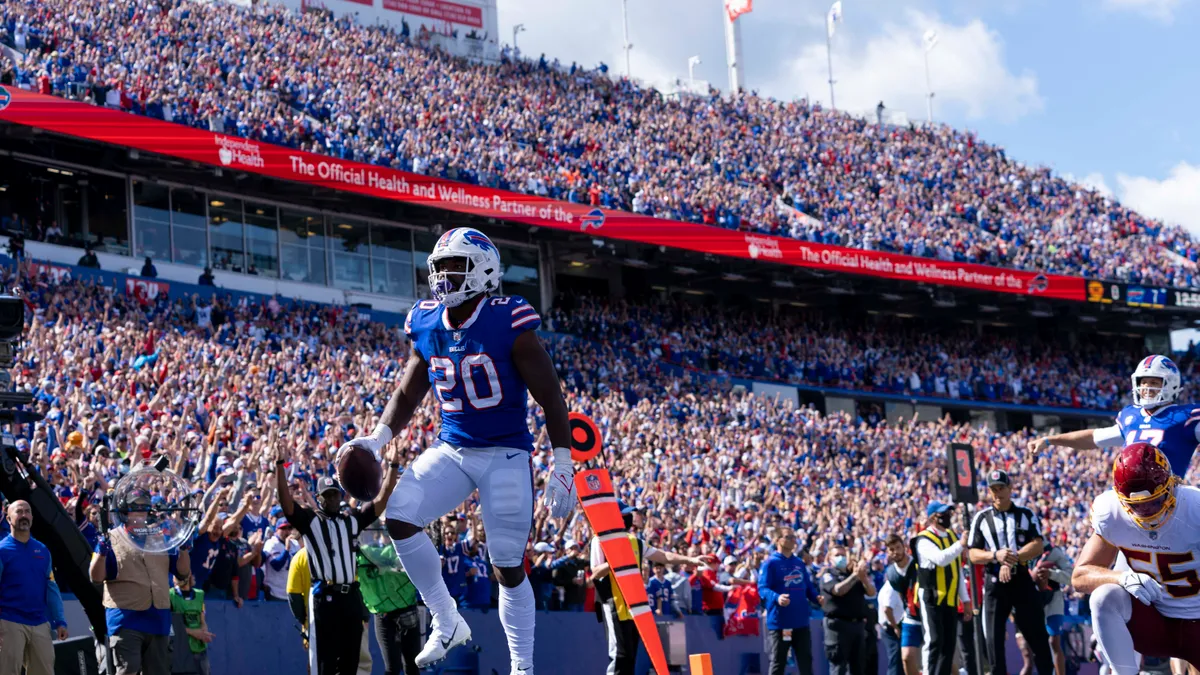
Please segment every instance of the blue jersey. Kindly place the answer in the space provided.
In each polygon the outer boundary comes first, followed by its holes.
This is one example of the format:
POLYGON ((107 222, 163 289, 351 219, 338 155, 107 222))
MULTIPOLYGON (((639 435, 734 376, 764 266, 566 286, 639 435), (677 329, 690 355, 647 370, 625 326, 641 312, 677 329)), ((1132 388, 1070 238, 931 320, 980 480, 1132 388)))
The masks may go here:
POLYGON ((1186 475, 1194 452, 1200 440, 1200 406, 1173 404, 1157 410, 1152 416, 1139 406, 1127 406, 1118 414, 1117 421, 1125 445, 1141 442, 1150 443, 1161 450, 1170 463, 1173 473, 1182 478, 1186 475))
POLYGON ((477 574, 468 578, 467 583, 466 604, 472 608, 488 608, 491 604, 491 586, 492 582, 489 576, 489 565, 483 557, 472 558, 467 561, 477 570, 477 574))
POLYGON ((466 568, 472 564, 471 558, 465 552, 463 542, 457 542, 443 552, 442 576, 451 596, 457 600, 461 600, 466 595, 467 585, 466 568))
POLYGON ((541 320, 535 309, 519 296, 502 296, 483 299, 469 318, 458 327, 452 327, 447 310, 434 300, 419 301, 410 311, 405 321, 405 330, 414 347, 429 365, 428 376, 441 406, 442 420, 439 439, 452 446, 469 448, 502 447, 531 451, 533 440, 527 424, 527 389, 511 358, 513 343, 521 333, 541 327, 541 320))

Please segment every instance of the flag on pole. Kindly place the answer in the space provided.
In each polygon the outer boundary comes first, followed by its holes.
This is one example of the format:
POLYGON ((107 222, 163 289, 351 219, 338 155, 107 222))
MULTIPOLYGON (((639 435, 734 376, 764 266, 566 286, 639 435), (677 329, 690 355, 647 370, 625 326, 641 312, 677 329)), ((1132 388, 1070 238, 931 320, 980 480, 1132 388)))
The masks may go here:
POLYGON ((938 40, 938 35, 935 29, 930 28, 923 35, 923 42, 925 51, 928 52, 934 48, 938 40))
POLYGON ((725 0, 725 9, 731 22, 735 21, 741 15, 752 11, 753 0, 725 0))
POLYGON ((833 37, 835 33, 835 28, 836 24, 842 21, 843 17, 841 0, 836 0, 831 6, 827 15, 827 30, 829 39, 833 37))

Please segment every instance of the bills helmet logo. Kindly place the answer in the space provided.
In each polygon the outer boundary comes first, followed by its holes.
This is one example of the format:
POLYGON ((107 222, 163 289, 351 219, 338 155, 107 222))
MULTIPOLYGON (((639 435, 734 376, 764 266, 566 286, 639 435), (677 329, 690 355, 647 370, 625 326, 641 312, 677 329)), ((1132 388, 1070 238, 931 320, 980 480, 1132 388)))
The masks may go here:
POLYGON ((601 487, 600 481, 597 476, 593 475, 586 476, 586 481, 588 488, 592 491, 598 491, 601 487))
POLYGON ((1030 293, 1040 293, 1046 291, 1049 285, 1048 277, 1044 273, 1039 273, 1029 282, 1028 291, 1030 293))
POLYGON ((594 208, 586 214, 580 220, 580 231, 585 231, 591 228, 598 230, 602 228, 605 222, 606 217, 603 211, 598 208, 594 208))
POLYGON ((464 239, 468 242, 473 244, 479 248, 486 251, 496 251, 495 247, 489 239, 483 234, 473 230, 464 234, 464 239))
POLYGON ((4 110, 11 103, 12 97, 8 90, 4 87, 0 86, 0 110, 4 110))

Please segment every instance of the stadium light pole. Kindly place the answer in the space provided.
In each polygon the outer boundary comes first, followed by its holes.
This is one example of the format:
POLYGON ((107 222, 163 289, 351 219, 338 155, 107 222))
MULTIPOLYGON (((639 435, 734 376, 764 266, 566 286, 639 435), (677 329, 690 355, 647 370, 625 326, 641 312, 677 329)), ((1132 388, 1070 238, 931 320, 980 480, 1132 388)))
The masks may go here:
POLYGON ((927 88, 927 100, 928 122, 933 124, 933 100, 935 95, 931 84, 930 67, 930 53, 937 44, 938 36, 936 30, 932 29, 928 29, 923 35, 925 75, 927 88))
POLYGON ((629 34, 627 8, 627 0, 622 0, 622 10, 623 30, 624 42, 623 49, 625 53, 626 69, 627 78, 632 78, 631 69, 630 53, 633 46, 629 40, 629 34))
POLYGON ((514 51, 519 55, 519 49, 517 45, 517 37, 520 32, 525 32, 526 28, 525 28, 524 24, 517 24, 513 26, 513 47, 514 51))
POLYGON ((689 84, 689 89, 694 89, 694 68, 702 63, 701 59, 698 55, 689 57, 688 62, 689 84))

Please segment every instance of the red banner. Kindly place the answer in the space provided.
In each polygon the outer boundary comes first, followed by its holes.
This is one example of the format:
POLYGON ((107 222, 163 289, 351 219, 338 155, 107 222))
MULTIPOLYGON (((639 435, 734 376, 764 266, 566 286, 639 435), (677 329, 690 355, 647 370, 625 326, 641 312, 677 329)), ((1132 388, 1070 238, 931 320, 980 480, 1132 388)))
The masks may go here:
POLYGON ((483 17, 481 8, 440 0, 383 0, 383 8, 389 10, 396 11, 479 28, 483 28, 483 17))
POLYGON ((0 119, 57 133, 327 188, 537 226, 718 255, 795 266, 908 281, 1081 301, 1085 301, 1085 280, 1081 278, 824 245, 785 238, 668 220, 509 192, 344 160, 207 131, 12 88, 0 87, 0 119))

